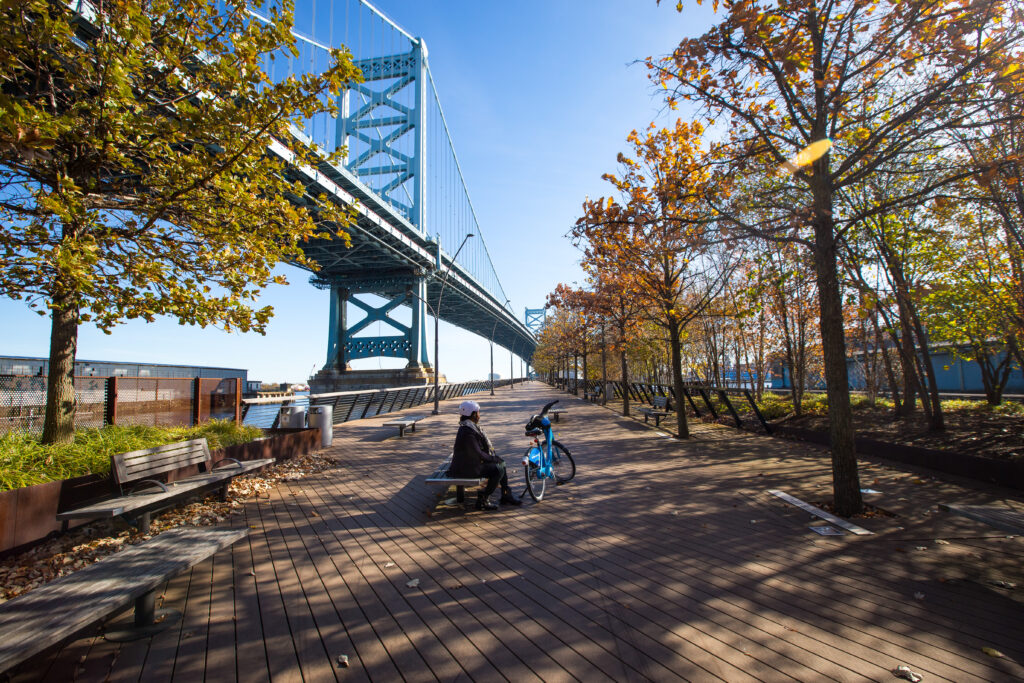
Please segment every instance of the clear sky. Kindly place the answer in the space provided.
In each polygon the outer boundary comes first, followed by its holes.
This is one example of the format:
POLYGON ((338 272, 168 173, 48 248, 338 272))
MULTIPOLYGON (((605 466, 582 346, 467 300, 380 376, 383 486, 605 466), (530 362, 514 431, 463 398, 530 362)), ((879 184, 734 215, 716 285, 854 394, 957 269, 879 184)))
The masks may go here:
MULTIPOLYGON (((518 0, 514 2, 482 2, 478 0, 370 0, 377 7, 408 32, 427 41, 430 66, 486 243, 505 291, 520 318, 526 307, 539 308, 558 282, 580 282, 579 254, 565 236, 578 216, 584 197, 608 195, 610 187, 600 176, 616 169, 615 159, 631 130, 674 119, 646 78, 646 69, 636 60, 669 53, 683 36, 703 33, 710 21, 710 10, 690 2, 682 15, 675 12, 674 3, 651 0, 518 0)), ((151 324, 130 320, 106 336, 88 324, 80 329, 78 357, 82 359, 204 365, 248 368, 250 380, 303 382, 326 361, 328 296, 308 284, 308 273, 282 265, 291 285, 267 290, 263 298, 276 312, 265 336, 187 327, 167 318, 151 324)), ((48 356, 49 320, 30 311, 24 303, 0 298, 0 355, 48 356)), ((488 371, 488 341, 441 322, 440 369, 450 380, 484 379, 488 371)), ((395 359, 368 359, 355 362, 355 368, 399 367, 405 362, 395 359)), ((495 348, 495 372, 507 378, 510 358, 507 349, 495 348)))

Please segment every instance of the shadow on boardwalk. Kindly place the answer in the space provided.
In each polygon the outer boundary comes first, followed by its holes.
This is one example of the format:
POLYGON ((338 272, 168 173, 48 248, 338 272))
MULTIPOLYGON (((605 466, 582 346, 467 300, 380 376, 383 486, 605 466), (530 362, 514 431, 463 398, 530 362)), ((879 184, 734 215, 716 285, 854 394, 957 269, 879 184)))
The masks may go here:
POLYGON ((729 681, 894 680, 890 670, 903 663, 932 682, 1024 679, 1024 612, 1020 592, 994 588, 990 579, 1019 583, 1024 543, 968 521, 931 514, 935 503, 963 500, 1021 505, 1003 492, 910 475, 877 462, 862 462, 862 481, 881 492, 872 502, 897 516, 858 521, 875 535, 822 538, 808 529, 809 515, 766 493, 777 487, 810 502, 829 497, 828 454, 811 447, 700 424, 686 443, 536 383, 481 398, 483 427, 508 461, 514 489, 523 488, 518 458, 527 445, 521 426, 546 401, 558 396, 569 411, 555 433, 575 454, 580 472, 571 484, 552 489, 542 503, 490 514, 437 507, 440 494, 422 482, 449 452, 458 421, 452 400, 403 439, 376 419, 340 425, 331 452, 341 460, 337 469, 279 486, 268 499, 250 503, 235 523, 252 527, 249 538, 167 584, 162 602, 184 612, 183 621, 154 638, 118 645, 89 634, 25 666, 15 680, 445 680, 718 680, 729 681))

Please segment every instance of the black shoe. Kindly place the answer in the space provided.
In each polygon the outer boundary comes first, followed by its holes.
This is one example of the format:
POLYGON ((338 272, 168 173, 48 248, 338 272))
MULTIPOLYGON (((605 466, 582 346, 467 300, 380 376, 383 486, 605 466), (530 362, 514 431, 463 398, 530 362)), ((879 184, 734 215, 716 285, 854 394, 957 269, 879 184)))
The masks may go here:
POLYGON ((487 498, 480 496, 477 500, 475 505, 475 509, 479 510, 488 511, 493 511, 498 509, 498 506, 493 503, 487 498))
POLYGON ((522 505, 522 500, 514 496, 511 492, 509 492, 502 495, 500 499, 500 503, 504 505, 509 505, 518 506, 522 505))

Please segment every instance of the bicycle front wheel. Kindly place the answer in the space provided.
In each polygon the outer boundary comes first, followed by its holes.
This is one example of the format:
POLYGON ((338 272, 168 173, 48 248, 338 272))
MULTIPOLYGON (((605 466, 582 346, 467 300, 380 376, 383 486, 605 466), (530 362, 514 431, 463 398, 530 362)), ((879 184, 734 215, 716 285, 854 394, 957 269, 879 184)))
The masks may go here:
POLYGON ((546 486, 546 479, 541 472, 539 465, 541 460, 539 451, 535 448, 532 448, 527 451, 524 460, 524 477, 527 485, 527 489, 534 501, 539 502, 543 499, 546 486))
POLYGON ((552 465, 557 484, 561 484, 570 481, 576 475, 576 466, 573 457, 566 447, 556 440, 552 441, 552 465))

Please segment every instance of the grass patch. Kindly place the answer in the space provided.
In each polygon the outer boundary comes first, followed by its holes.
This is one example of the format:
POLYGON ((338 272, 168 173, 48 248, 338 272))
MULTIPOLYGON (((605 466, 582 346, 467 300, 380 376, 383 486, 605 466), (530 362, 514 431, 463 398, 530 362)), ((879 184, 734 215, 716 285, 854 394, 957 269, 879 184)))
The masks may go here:
POLYGON ((198 438, 206 438, 211 449, 246 443, 262 436, 262 430, 256 427, 240 425, 228 420, 212 420, 195 427, 156 427, 140 425, 81 429, 76 431, 74 441, 68 444, 42 445, 37 435, 10 433, 0 436, 0 490, 7 490, 90 474, 107 474, 110 469, 110 455, 198 438))

